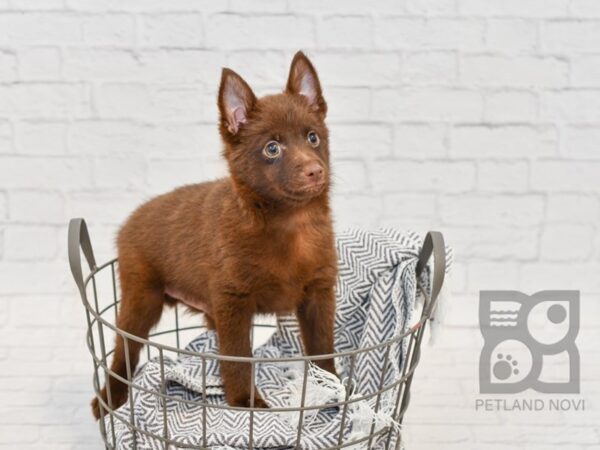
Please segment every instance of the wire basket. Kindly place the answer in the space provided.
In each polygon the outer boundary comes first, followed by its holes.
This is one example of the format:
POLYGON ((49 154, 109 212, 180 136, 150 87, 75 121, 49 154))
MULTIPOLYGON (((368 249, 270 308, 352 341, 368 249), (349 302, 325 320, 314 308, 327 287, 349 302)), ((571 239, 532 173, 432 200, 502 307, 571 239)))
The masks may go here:
MULTIPOLYGON (((114 425, 120 421, 134 436, 133 449, 142 449, 135 437, 143 434, 159 443, 163 449, 191 448, 196 449, 208 449, 207 436, 207 412, 212 408, 241 411, 248 415, 248 436, 249 448, 253 448, 255 414, 293 413, 297 416, 297 433, 295 445, 284 447, 300 449, 305 414, 318 409, 337 408, 342 412, 340 428, 336 438, 337 445, 325 447, 331 449, 354 448, 402 448, 400 428, 410 401, 410 388, 421 353, 420 348, 427 321, 431 318, 444 277, 446 260, 444 241, 440 232, 430 232, 426 235, 417 265, 417 280, 433 255, 433 267, 429 297, 424 289, 420 289, 424 299, 416 322, 404 333, 372 347, 326 355, 298 356, 272 359, 273 362, 295 363, 303 367, 302 393, 298 407, 274 408, 266 410, 252 407, 234 407, 224 404, 208 403, 204 394, 201 401, 192 401, 202 408, 200 445, 193 445, 178 440, 177 436, 169 436, 167 428, 168 408, 162 407, 163 433, 151 433, 135 424, 134 415, 133 393, 147 389, 136 382, 131 369, 128 343, 135 342, 143 345, 142 359, 154 359, 160 363, 161 387, 153 393, 164 405, 167 401, 182 402, 182 398, 169 396, 165 384, 163 363, 167 357, 185 355, 201 358, 203 362, 210 358, 220 361, 231 361, 250 364, 252 368, 251 405, 255 395, 254 379, 255 365, 261 362, 261 358, 226 356, 189 351, 181 346, 206 328, 196 320, 188 324, 179 308, 165 309, 160 323, 146 339, 128 333, 115 326, 119 301, 119 286, 117 274, 118 260, 114 259, 100 265, 96 264, 87 227, 83 219, 72 219, 69 225, 68 250, 70 267, 86 311, 87 325, 86 343, 93 360, 93 385, 102 415, 106 414, 106 420, 99 420, 100 432, 106 449, 118 449, 114 425), (385 384, 383 375, 376 392, 357 398, 349 396, 356 381, 353 377, 354 362, 361 353, 384 350, 387 359, 390 347, 405 339, 404 362, 400 376, 385 384), (306 405, 306 392, 307 376, 311 360, 350 358, 350 372, 343 382, 346 387, 344 399, 331 403, 306 405), (376 427, 375 421, 370 426, 370 432, 360 438, 348 440, 343 437, 344 424, 347 424, 349 406, 358 401, 375 400, 375 414, 379 408, 381 395, 390 391, 394 400, 391 425, 376 427), (107 383, 108 402, 104 401, 99 393, 108 376, 114 377, 126 384, 131 415, 127 418, 111 407, 110 390, 107 383), (114 350, 115 335, 120 335, 125 342, 127 369, 127 379, 111 371, 109 362, 114 350), (84 277, 81 259, 82 252, 91 271, 84 277)), ((275 328, 275 323, 254 321, 251 340, 255 343, 275 328)), ((206 394, 206 378, 203 377, 202 393, 206 394)))

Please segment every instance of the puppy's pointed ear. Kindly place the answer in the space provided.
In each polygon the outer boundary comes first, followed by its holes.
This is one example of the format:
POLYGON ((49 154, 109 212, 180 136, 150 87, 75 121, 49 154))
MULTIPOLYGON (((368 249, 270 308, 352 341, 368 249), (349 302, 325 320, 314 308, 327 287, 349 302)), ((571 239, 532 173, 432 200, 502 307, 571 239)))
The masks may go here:
POLYGON ((221 116, 221 121, 229 133, 235 135, 239 130, 240 126, 246 122, 249 114, 255 106, 256 98, 253 92, 247 83, 236 73, 228 68, 223 68, 218 98, 218 104, 221 116))
POLYGON ((299 51, 295 55, 292 61, 286 89, 286 91, 290 93, 304 96, 313 110, 319 113, 324 118, 327 111, 327 106, 322 94, 321 88, 317 73, 309 59, 305 56, 303 52, 299 51))

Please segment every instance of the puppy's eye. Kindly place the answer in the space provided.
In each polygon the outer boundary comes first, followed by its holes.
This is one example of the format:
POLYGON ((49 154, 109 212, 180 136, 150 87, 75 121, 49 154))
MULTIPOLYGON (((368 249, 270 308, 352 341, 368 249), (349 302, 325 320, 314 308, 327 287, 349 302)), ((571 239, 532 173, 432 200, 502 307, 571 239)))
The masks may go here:
POLYGON ((265 146, 263 149, 263 154, 269 158, 275 158, 279 156, 281 152, 281 148, 279 143, 276 141, 269 141, 265 146))
POLYGON ((319 145, 320 141, 319 137, 316 132, 312 131, 310 131, 307 136, 307 139, 310 144, 314 147, 316 147, 319 145))

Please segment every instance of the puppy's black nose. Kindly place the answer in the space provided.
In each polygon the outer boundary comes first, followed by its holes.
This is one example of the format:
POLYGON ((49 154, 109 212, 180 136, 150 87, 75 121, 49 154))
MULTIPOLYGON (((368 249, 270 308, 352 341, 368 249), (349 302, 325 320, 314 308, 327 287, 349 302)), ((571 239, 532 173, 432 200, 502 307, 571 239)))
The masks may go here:
POLYGON ((304 174, 309 180, 313 182, 318 183, 322 181, 324 171, 321 165, 315 162, 316 163, 311 163, 306 166, 304 170, 304 174))

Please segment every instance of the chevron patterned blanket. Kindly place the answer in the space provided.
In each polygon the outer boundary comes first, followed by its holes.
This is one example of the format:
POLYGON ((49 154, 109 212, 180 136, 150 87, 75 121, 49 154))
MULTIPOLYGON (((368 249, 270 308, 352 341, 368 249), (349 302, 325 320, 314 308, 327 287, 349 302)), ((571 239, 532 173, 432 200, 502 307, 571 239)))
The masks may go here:
MULTIPOLYGON (((278 413, 267 410, 254 412, 252 431, 249 412, 218 408, 226 404, 217 360, 208 359, 204 368, 202 358, 182 355, 176 360, 165 358, 162 364, 169 398, 164 402, 151 392, 161 391, 161 365, 157 358, 150 360, 136 372, 135 381, 145 390, 134 390, 133 412, 128 401, 115 412, 127 421, 133 420, 142 433, 133 433, 122 420, 105 418, 108 439, 114 434, 118 448, 129 449, 135 447, 145 449, 164 449, 164 443, 150 436, 167 436, 186 446, 202 446, 213 449, 320 449, 338 445, 338 438, 347 443, 368 436, 373 425, 375 432, 389 426, 399 426, 392 421, 397 391, 391 388, 379 396, 349 404, 346 420, 342 419, 342 408, 335 407, 307 410, 303 416, 300 440, 297 447, 299 413, 278 413), (202 401, 205 393, 208 407, 193 403, 202 401), (207 387, 203 393, 203 379, 207 387)), ((430 272, 425 270, 418 281, 415 270, 422 241, 415 233, 402 233, 393 230, 369 231, 352 230, 337 235, 339 270, 335 332, 335 350, 341 352, 369 347, 390 339, 407 330, 412 321, 418 297, 417 282, 427 291, 430 287, 430 272)), ((399 341, 392 346, 359 353, 354 362, 352 382, 348 384, 351 362, 348 357, 336 358, 336 365, 342 381, 313 365, 309 368, 306 390, 305 407, 345 400, 347 386, 352 386, 350 399, 368 396, 401 377, 407 342, 399 341)), ((272 408, 300 406, 303 375, 303 363, 267 362, 256 364, 255 377, 257 388, 272 408)), ((256 357, 284 357, 302 354, 299 329, 294 317, 279 317, 276 330, 268 340, 253 351, 256 357)), ((211 354, 218 354, 218 344, 215 333, 207 330, 190 342, 187 350, 211 354)), ((374 438, 371 448, 378 448, 386 442, 381 438, 374 438)), ((367 448, 368 440, 348 448, 367 448)))

